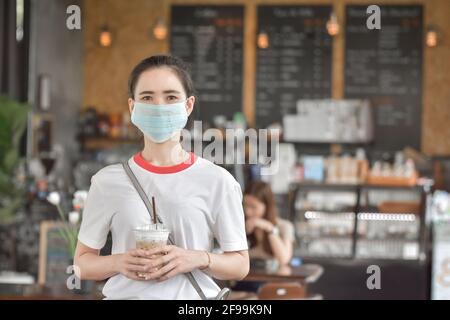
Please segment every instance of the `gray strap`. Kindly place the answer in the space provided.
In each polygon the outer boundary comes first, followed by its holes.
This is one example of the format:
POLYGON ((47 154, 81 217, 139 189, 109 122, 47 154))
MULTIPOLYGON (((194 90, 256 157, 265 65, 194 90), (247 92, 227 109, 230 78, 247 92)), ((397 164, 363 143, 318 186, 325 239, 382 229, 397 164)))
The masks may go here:
MULTIPOLYGON (((127 161, 123 161, 122 164, 124 169, 131 181, 136 190, 143 201, 151 217, 152 207, 148 198, 145 192, 142 188, 140 184, 129 165, 127 161)), ((185 273, 185 274, 195 289, 202 300, 207 300, 207 298, 199 285, 197 281, 191 272, 185 273)), ((171 233, 168 239, 169 244, 173 245, 175 244, 171 233)), ((156 215, 158 222, 162 223, 161 219, 160 219, 159 215, 156 215)))

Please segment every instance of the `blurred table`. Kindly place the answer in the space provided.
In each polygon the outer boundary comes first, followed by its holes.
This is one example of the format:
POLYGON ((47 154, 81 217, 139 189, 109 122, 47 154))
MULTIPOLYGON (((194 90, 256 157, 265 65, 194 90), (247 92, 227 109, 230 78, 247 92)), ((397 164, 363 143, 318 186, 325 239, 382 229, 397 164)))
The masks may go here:
POLYGON ((271 269, 256 268, 252 268, 246 278, 241 281, 250 281, 273 282, 283 282, 285 281, 294 282, 292 281, 299 282, 302 284, 306 284, 315 282, 321 276, 323 272, 323 268, 319 265, 313 264, 305 264, 297 266, 289 266, 291 265, 280 266, 276 269, 270 270, 271 269))
POLYGON ((95 291, 88 293, 76 293, 70 290, 65 286, 48 286, 36 284, 6 284, 2 283, 0 286, 0 300, 101 300, 103 297, 100 291, 95 291))
MULTIPOLYGON (((96 285, 91 293, 76 293, 68 289, 65 285, 55 286, 48 286, 36 284, 14 284, 0 283, 0 300, 99 300, 104 297, 96 285)), ((278 282, 297 282, 306 287, 307 284, 315 282, 323 273, 323 269, 320 265, 312 264, 304 264, 297 266, 281 266, 275 269, 252 268, 247 277, 240 281, 278 282)), ((250 300, 257 299, 256 294, 248 292, 232 292, 230 300, 250 300)))
POLYGON ((239 291, 242 290, 255 290, 252 286, 248 288, 243 284, 236 287, 237 291, 233 291, 229 298, 231 300, 283 299, 292 299, 295 295, 295 299, 321 299, 321 295, 316 294, 312 295, 308 292, 308 284, 315 282, 319 279, 323 272, 323 267, 316 264, 301 264, 303 265, 293 266, 289 265, 264 268, 252 266, 247 276, 241 282, 257 283, 258 288, 256 292, 250 291, 239 291))

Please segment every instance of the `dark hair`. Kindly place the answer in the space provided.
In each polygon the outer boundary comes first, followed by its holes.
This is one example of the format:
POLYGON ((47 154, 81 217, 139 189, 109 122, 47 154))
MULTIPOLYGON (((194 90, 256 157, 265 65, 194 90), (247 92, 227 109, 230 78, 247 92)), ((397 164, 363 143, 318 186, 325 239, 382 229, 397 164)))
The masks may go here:
MULTIPOLYGON (((277 222, 278 212, 274 195, 271 189, 270 185, 262 181, 251 181, 247 186, 244 192, 244 195, 250 195, 254 197, 260 201, 265 204, 265 212, 263 218, 269 221, 273 224, 276 225, 277 222)), ((273 255, 273 254, 267 233, 264 233, 263 242, 263 248, 266 253, 273 255)), ((253 233, 249 235, 250 247, 256 246, 257 242, 255 235, 253 233)))
POLYGON ((134 99, 134 92, 139 78, 142 73, 147 70, 154 68, 163 67, 167 67, 174 71, 177 76, 181 82, 187 96, 188 97, 195 95, 195 91, 194 87, 193 82, 189 73, 189 69, 183 60, 179 58, 174 56, 164 55, 154 55, 143 60, 138 64, 134 68, 131 73, 129 77, 128 84, 128 94, 130 98, 134 99))

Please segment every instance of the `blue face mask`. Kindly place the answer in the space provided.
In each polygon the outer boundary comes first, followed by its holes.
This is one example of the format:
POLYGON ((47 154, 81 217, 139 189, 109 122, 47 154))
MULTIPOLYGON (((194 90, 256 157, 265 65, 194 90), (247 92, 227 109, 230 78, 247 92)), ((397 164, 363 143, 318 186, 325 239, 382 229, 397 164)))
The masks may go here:
POLYGON ((131 117, 131 121, 137 128, 143 132, 143 134, 156 143, 161 143, 167 141, 177 133, 183 129, 187 122, 188 117, 186 109, 186 100, 184 101, 172 104, 165 104, 157 105, 138 102, 134 102, 134 106, 131 117))

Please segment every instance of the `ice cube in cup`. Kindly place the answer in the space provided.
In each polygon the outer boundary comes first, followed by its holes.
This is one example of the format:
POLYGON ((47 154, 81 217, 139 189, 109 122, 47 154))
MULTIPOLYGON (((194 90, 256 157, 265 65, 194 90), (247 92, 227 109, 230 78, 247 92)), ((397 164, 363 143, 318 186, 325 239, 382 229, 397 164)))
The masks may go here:
POLYGON ((136 248, 141 249, 150 249, 161 246, 167 244, 168 237, 170 232, 163 224, 149 224, 136 228, 133 230, 136 242, 136 248))

